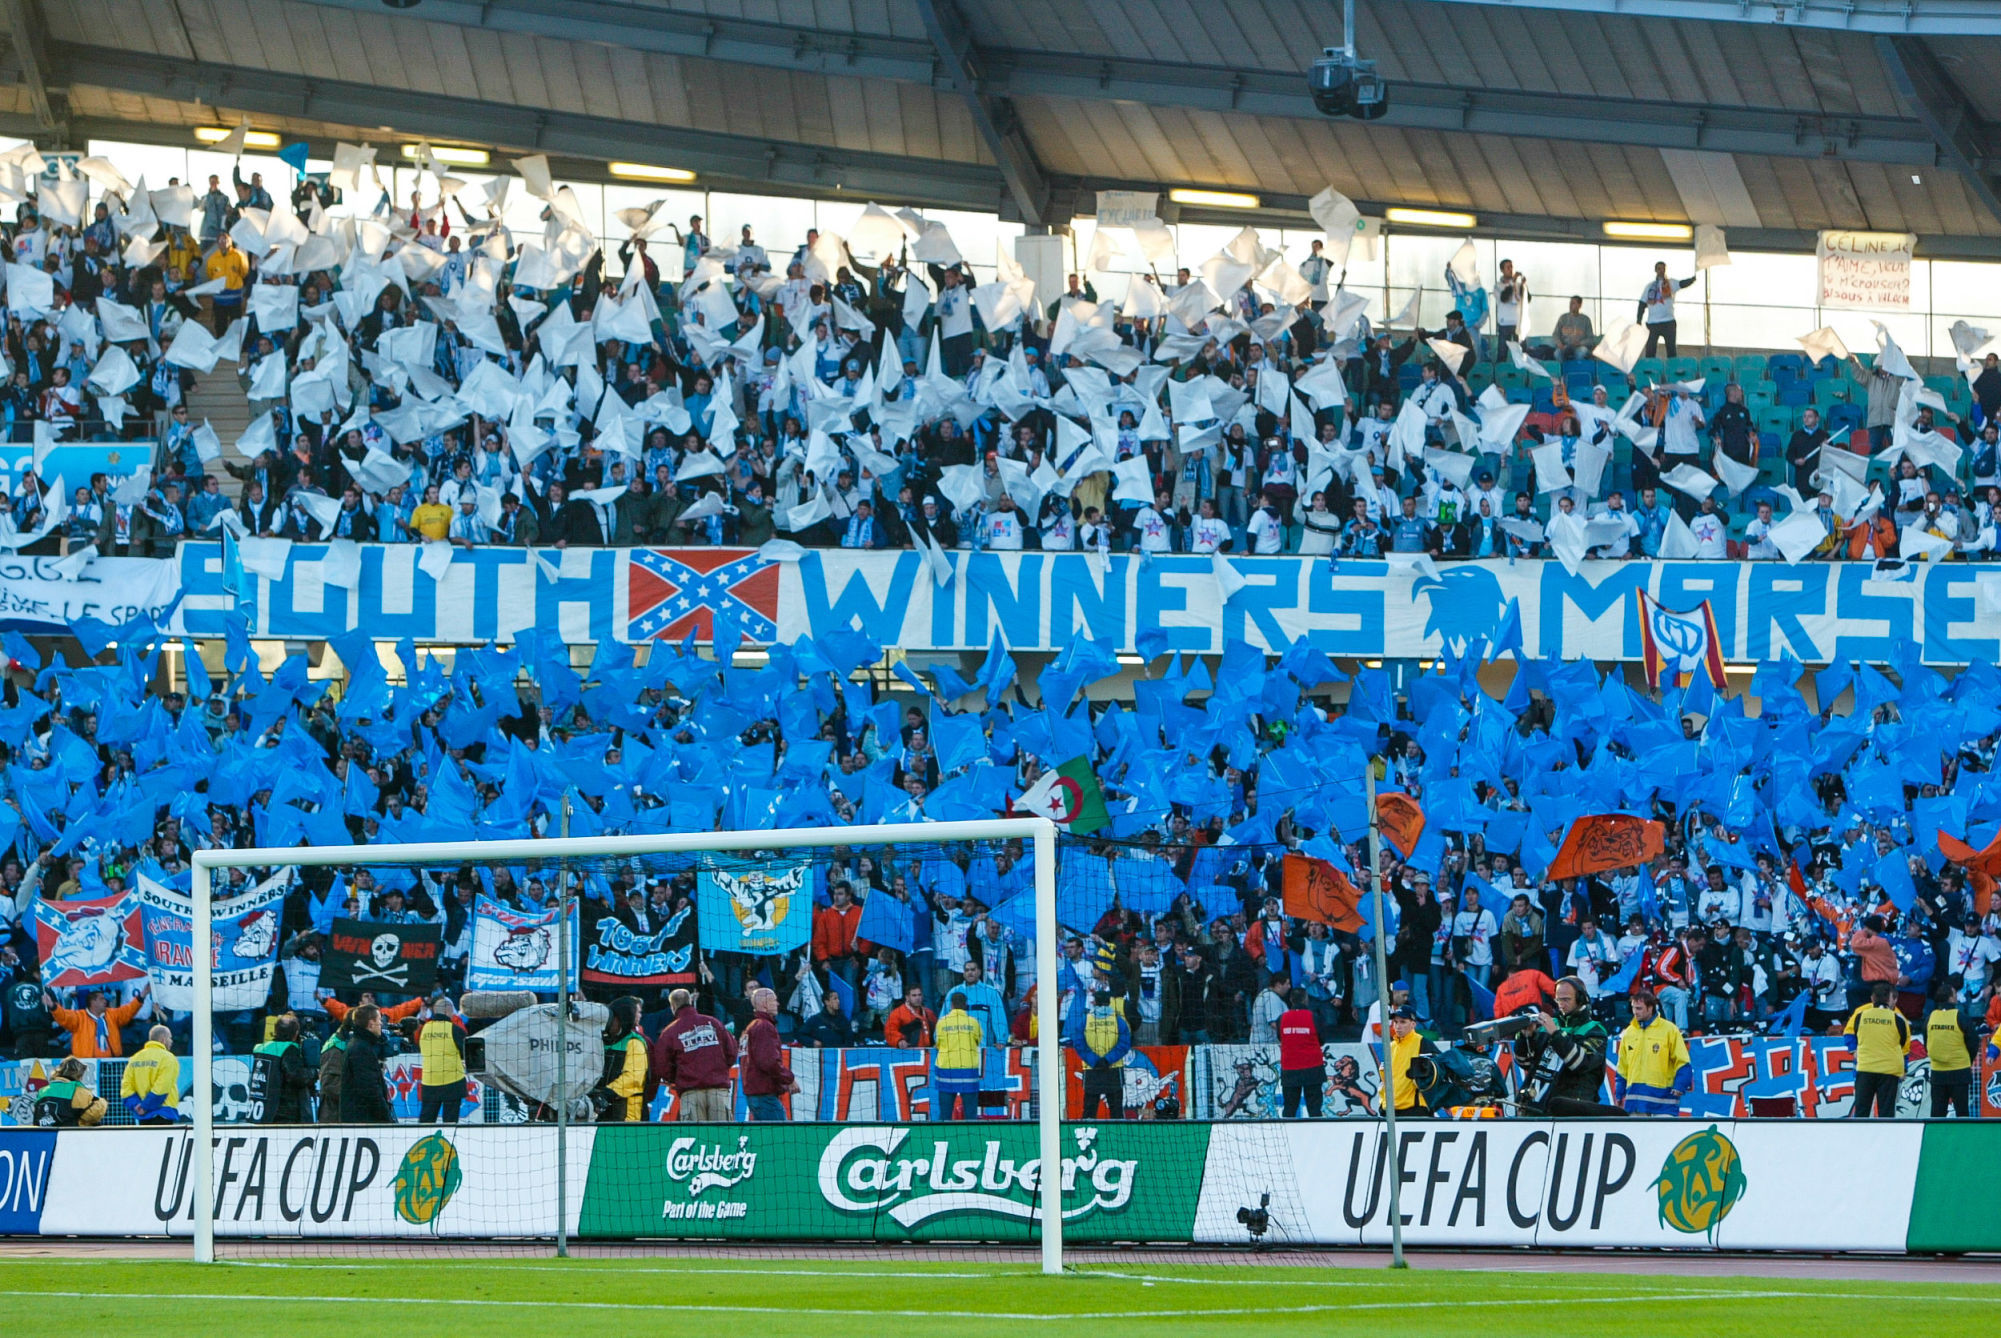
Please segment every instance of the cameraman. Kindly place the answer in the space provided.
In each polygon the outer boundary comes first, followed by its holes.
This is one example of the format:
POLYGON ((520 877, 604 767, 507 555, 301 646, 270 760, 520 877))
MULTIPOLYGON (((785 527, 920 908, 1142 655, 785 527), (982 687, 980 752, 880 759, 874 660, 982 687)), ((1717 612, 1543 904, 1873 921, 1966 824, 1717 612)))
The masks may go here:
POLYGON ((1547 1087, 1531 1102, 1552 1114, 1598 1113, 1602 1108, 1599 1097, 1604 1083, 1609 1034, 1592 1010, 1588 989, 1577 976, 1565 976, 1556 983, 1554 993, 1555 1014, 1539 1008, 1535 1014, 1536 1028, 1516 1041, 1518 1051, 1531 1065, 1530 1087, 1541 1081, 1547 1087))

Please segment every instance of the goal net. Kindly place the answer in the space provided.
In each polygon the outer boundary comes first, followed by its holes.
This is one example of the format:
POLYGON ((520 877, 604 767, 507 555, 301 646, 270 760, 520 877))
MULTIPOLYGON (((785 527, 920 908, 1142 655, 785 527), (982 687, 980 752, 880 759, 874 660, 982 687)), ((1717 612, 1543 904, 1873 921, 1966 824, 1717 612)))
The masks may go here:
MULTIPOLYGON (((191 955, 192 1126, 162 1126, 116 1173, 158 1178, 132 1234, 191 1234, 197 1260, 248 1254, 507 1248, 565 1252, 575 1243, 683 1240, 1040 1241, 1045 1270, 1059 1269, 1065 1223, 1115 1216, 1131 1203, 1134 1125, 1107 1124, 1125 1093, 1064 1069, 1061 1040, 1096 975, 1059 951, 1059 933, 1084 934, 1113 899, 1108 887, 1073 885, 1058 912, 1058 829, 1040 817, 986 821, 474 843, 200 851, 192 868, 190 941, 214 947, 191 955), (233 970, 274 878, 315 930, 279 964, 288 1006, 246 1007, 233 970), (1102 1124, 1061 1122, 1088 1095, 1102 1124), (1045 1195, 1041 1166, 1060 1166, 1061 1193, 1045 1195)), ((1078 863, 1102 879, 1103 855, 1077 855, 1078 863)))

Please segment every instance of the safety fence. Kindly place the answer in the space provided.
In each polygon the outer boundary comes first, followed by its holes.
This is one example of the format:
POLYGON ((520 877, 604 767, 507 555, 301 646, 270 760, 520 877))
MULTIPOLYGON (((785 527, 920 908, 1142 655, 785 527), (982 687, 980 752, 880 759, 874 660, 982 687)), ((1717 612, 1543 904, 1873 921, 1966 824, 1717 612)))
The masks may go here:
MULTIPOLYGON (((1800 1118, 1845 1119, 1854 1105, 1853 1053, 1845 1038, 1698 1037, 1689 1042, 1693 1084, 1680 1113, 1692 1117, 1732 1119, 1789 1111, 1800 1118)), ((1184 1119, 1208 1121, 1275 1119, 1284 1116, 1277 1045, 1136 1046, 1121 1075, 1127 1112, 1171 1108, 1184 1119)), ((801 1090, 786 1098, 790 1119, 800 1122, 919 1122, 932 1118, 932 1050, 867 1045, 848 1049, 791 1048, 787 1057, 801 1090)), ((1324 1045, 1324 1117, 1371 1118, 1380 1115, 1378 1063, 1369 1047, 1354 1042, 1324 1045)), ((1026 1121, 1034 1118, 1034 1052, 1024 1047, 986 1050, 982 1082, 984 1112, 989 1118, 1026 1121)), ((0 1062, 0 1127, 32 1125, 35 1099, 57 1063, 51 1059, 0 1062)), ((213 1092, 218 1125, 251 1120, 250 1057, 219 1054, 214 1061, 213 1092)), ((518 1124, 528 1117, 520 1102, 474 1077, 459 1113, 465 1123, 518 1124)), ((399 1121, 416 1121, 421 1105, 421 1059, 401 1053, 384 1061, 392 1109, 399 1121)), ((1917 1118, 1929 1112, 1928 1063, 1915 1059, 1897 1096, 1897 1115, 1917 1118)), ((107 1123, 128 1122, 117 1101, 124 1060, 87 1060, 87 1085, 113 1098, 107 1123)), ((1975 1095, 1982 1116, 2001 1119, 2001 1060, 1983 1058, 1975 1095)), ((1074 1052, 1067 1051, 1067 1119, 1083 1114, 1082 1068, 1074 1052)), ((677 1119, 674 1095, 663 1087, 646 1107, 649 1122, 677 1119)), ((739 1091, 733 1094, 735 1115, 745 1119, 748 1107, 739 1091)), ((183 1061, 184 1098, 193 1066, 183 1061)))

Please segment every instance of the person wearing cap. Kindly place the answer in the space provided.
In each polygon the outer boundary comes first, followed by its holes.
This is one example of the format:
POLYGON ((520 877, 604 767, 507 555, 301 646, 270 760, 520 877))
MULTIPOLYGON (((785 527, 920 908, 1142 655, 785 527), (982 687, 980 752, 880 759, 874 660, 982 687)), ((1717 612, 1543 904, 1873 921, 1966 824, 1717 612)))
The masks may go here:
POLYGON ((1122 1008, 1114 1005, 1111 990, 1101 987, 1093 991, 1089 1008, 1075 1008, 1066 1040, 1082 1061, 1083 1106, 1080 1119, 1094 1120, 1102 1103, 1109 1119, 1124 1119, 1124 1065, 1132 1046, 1131 1030, 1122 1008))
POLYGON ((938 1019, 935 1028, 937 1047, 932 1066, 933 1094, 931 1118, 934 1122, 977 1118, 986 1033, 979 1019, 969 1011, 966 990, 953 988, 948 998, 947 1011, 938 1019))
POLYGON ((1437 1050, 1432 1041, 1418 1032, 1415 1013, 1407 1004, 1391 1008, 1388 1074, 1381 1087, 1391 1092, 1398 1116, 1417 1116, 1427 1113, 1410 1072, 1411 1061, 1421 1054, 1436 1054, 1437 1050))

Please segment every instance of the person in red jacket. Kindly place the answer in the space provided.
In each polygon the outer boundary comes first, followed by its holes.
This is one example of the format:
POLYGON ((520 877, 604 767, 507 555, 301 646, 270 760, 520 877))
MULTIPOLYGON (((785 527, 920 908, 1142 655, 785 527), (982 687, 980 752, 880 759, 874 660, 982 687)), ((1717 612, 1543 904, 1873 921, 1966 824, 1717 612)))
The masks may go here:
POLYGON ((675 1118, 682 1122, 728 1122, 731 1118, 731 1076, 737 1056, 737 1042, 720 1021, 697 1011, 690 991, 675 988, 668 997, 674 1019, 654 1041, 648 1061, 653 1087, 664 1082, 675 1097, 675 1118))
POLYGON ((785 1122, 789 1117, 781 1097, 799 1091, 799 1085, 788 1065, 775 1022, 779 1009, 777 994, 768 988, 759 988, 750 996, 754 1015, 739 1035, 740 1078, 751 1121, 785 1122))
POLYGON ((857 991, 864 952, 858 945, 857 937, 862 909, 854 901, 848 883, 834 883, 829 894, 832 905, 815 910, 810 953, 815 964, 840 977, 849 985, 851 992, 857 991))
POLYGON ((1325 1063, 1316 1024, 1305 991, 1295 987, 1287 992, 1288 1009, 1278 1019, 1281 1086, 1284 1118, 1297 1118, 1302 1101, 1307 1117, 1318 1118, 1322 1115, 1325 1063))
POLYGON ((936 1014, 924 1006, 922 986, 913 985, 906 991, 904 999, 885 1019, 884 1038, 886 1045, 902 1048, 928 1048, 932 1046, 936 1014))

